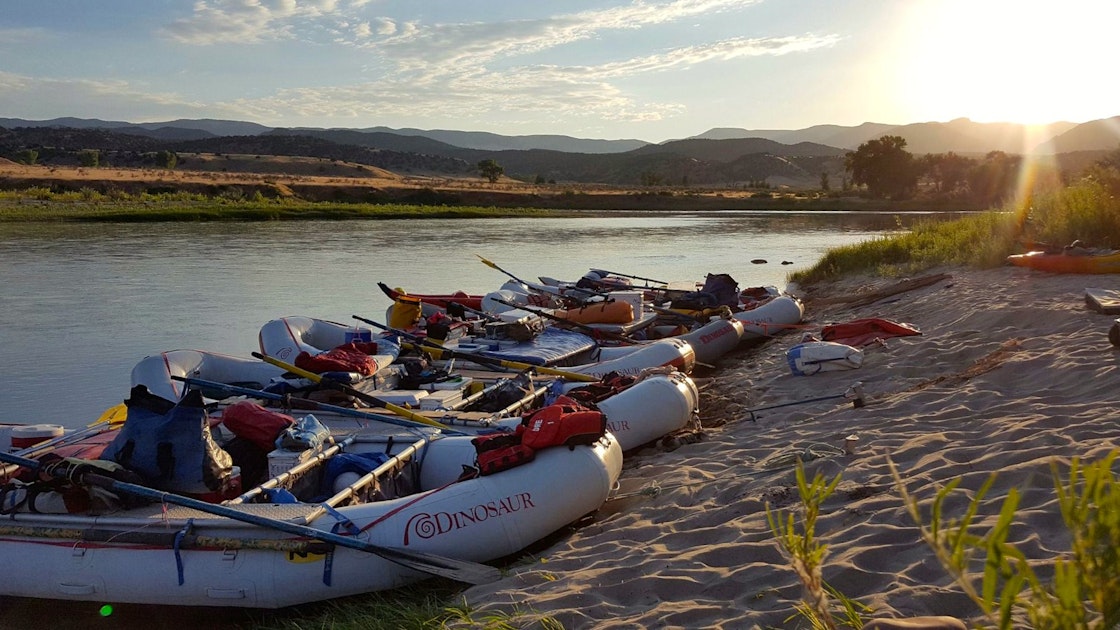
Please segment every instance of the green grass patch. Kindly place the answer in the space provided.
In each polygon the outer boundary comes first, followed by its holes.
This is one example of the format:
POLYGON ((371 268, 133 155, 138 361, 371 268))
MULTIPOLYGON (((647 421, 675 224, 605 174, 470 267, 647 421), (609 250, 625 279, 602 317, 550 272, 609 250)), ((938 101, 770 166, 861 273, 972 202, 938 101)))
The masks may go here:
POLYGON ((867 274, 891 277, 911 274, 944 265, 990 268, 1005 264, 1006 256, 1046 245, 1061 247, 1078 239, 1095 247, 1120 248, 1120 202, 1101 184, 1091 181, 1084 182, 1035 197, 1029 205, 1019 204, 950 221, 930 221, 917 224, 908 232, 830 250, 812 268, 791 275, 791 280, 806 284, 836 279, 846 275, 867 274))
POLYGON ((88 190, 55 193, 46 188, 39 187, 20 191, 0 192, 0 222, 129 222, 347 220, 430 218, 475 218, 557 216, 561 211, 527 208, 507 208, 472 206, 314 202, 261 198, 245 199, 213 197, 192 193, 178 192, 131 195, 108 195, 88 190))

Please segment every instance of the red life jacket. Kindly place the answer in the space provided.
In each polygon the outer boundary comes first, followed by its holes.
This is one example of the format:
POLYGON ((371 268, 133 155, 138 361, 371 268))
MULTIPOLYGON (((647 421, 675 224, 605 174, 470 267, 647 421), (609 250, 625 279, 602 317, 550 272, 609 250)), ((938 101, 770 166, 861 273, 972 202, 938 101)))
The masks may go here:
POLYGON ((553 446, 567 445, 572 450, 577 445, 592 445, 605 435, 607 423, 606 417, 602 412, 585 407, 566 397, 561 397, 557 402, 541 409, 522 421, 524 428, 522 443, 536 450, 553 446))

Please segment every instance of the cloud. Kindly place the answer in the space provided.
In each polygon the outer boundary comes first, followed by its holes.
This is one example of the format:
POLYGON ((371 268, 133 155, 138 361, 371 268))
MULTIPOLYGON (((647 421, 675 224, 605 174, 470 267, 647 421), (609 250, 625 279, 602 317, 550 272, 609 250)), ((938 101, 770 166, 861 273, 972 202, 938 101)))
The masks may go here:
POLYGON ((422 81, 406 74, 355 85, 326 88, 285 90, 269 98, 237 102, 237 107, 252 110, 256 116, 273 119, 282 112, 321 117, 325 110, 342 125, 346 119, 367 119, 443 117, 464 120, 486 116, 508 119, 548 116, 552 118, 640 122, 660 120, 681 114, 685 108, 681 103, 641 101, 614 84, 619 79, 650 73, 677 70, 704 63, 767 55, 776 56, 831 46, 837 41, 837 37, 808 35, 801 37, 732 39, 594 66, 559 66, 539 65, 496 70, 475 66, 422 81))
MULTIPOLYGON (((323 31, 335 34, 346 31, 346 24, 369 22, 363 15, 363 9, 373 0, 195 0, 191 15, 175 20, 162 29, 162 34, 184 44, 204 46, 226 43, 253 44, 283 39, 317 40, 323 31)), ((360 43, 368 37, 361 29, 353 29, 349 39, 335 40, 341 43, 360 43)))
POLYGON ((39 27, 29 27, 27 28, 0 28, 0 47, 17 47, 24 46, 35 43, 39 43, 55 38, 47 29, 39 27))
MULTIPOLYGON (((20 83, 15 93, 36 94, 34 102, 45 102, 47 92, 56 103, 101 104, 101 109, 83 106, 84 111, 122 111, 121 103, 131 99, 137 106, 121 115, 128 119, 204 115, 256 120, 264 124, 305 124, 351 126, 357 121, 508 121, 511 125, 521 121, 655 121, 681 115, 691 96, 663 100, 634 90, 631 80, 657 73, 678 72, 706 64, 731 63, 751 58, 809 52, 834 45, 840 37, 828 34, 722 39, 683 46, 664 48, 658 26, 742 10, 763 0, 637 0, 608 8, 529 19, 482 22, 428 23, 402 16, 376 16, 380 6, 371 0, 197 0, 190 14, 167 25, 162 34, 190 46, 261 43, 282 38, 344 47, 349 59, 363 65, 360 73, 352 72, 333 86, 326 70, 317 87, 256 88, 257 97, 206 103, 192 102, 176 94, 145 94, 139 85, 116 82, 45 81, 0 74, 0 85, 20 83), (628 38, 631 54, 594 63, 566 64, 570 52, 588 58, 569 45, 597 39, 596 48, 619 52, 622 47, 600 46, 622 32, 641 34, 628 38)), ((5 104, 28 99, 8 94, 0 96, 0 111, 5 104)))
POLYGON ((410 21, 395 35, 371 44, 381 54, 398 63, 402 69, 412 71, 425 69, 431 73, 461 63, 485 63, 493 60, 535 53, 595 37, 604 31, 621 30, 634 30, 716 12, 725 11, 757 4, 760 0, 675 0, 661 3, 634 2, 628 5, 599 10, 551 16, 540 19, 422 25, 410 21))
POLYGON ((254 43, 288 36, 286 29, 277 23, 296 10, 295 0, 280 0, 268 6, 257 0, 200 0, 194 3, 194 14, 190 17, 177 20, 164 28, 165 33, 181 43, 200 45, 206 45, 227 42, 254 43))
POLYGON ((152 92, 124 81, 112 80, 108 81, 44 79, 0 71, 0 111, 15 113, 28 110, 30 102, 36 120, 78 115, 131 121, 164 120, 182 117, 218 117, 240 113, 218 104, 190 101, 177 94, 152 92), (75 104, 80 104, 81 113, 74 111, 75 104))

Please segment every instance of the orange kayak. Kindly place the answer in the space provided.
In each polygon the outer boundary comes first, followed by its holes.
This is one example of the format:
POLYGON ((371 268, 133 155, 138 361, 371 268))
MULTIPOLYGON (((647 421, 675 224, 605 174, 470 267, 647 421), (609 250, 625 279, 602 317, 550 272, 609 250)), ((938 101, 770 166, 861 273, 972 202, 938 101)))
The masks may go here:
POLYGON ((1024 254, 1008 256, 1007 261, 1013 265, 1028 268, 1055 273, 1092 274, 1120 273, 1120 251, 1112 250, 1103 250, 1104 253, 1049 253, 1042 251, 1034 251, 1024 254))

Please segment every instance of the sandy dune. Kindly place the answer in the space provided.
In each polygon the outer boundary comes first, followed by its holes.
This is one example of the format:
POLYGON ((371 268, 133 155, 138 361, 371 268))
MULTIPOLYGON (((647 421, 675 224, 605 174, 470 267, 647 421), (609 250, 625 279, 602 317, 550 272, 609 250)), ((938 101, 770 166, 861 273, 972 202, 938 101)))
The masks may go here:
POLYGON ((1119 356, 1106 337, 1114 318, 1089 310, 1082 301, 1085 286, 1113 286, 1113 276, 1055 276, 1021 269, 1005 268, 983 271, 949 269, 949 278, 858 307, 841 303, 895 281, 858 279, 808 292, 808 319, 805 328, 724 360, 704 389, 705 439, 668 451, 647 450, 628 460, 619 494, 589 523, 540 553, 540 561, 515 568, 505 581, 468 590, 469 601, 480 607, 552 615, 570 628, 699 627, 787 627, 801 588, 773 539, 765 515, 766 504, 779 509, 796 508, 795 454, 805 457, 809 474, 843 475, 843 482, 824 508, 817 532, 830 549, 823 577, 846 595, 873 607, 875 619, 944 614, 976 622, 980 611, 958 590, 918 536, 919 531, 903 507, 887 466, 888 455, 898 466, 911 493, 927 501, 942 484, 962 476, 964 489, 948 509, 958 511, 993 471, 999 473, 986 513, 993 516, 1009 487, 1023 488, 1022 504, 1011 538, 1031 559, 1049 560, 1066 547, 1050 471, 1051 461, 1078 456, 1095 461, 1120 443, 1120 425, 1113 418, 1120 399, 1119 356), (793 377, 785 363, 785 350, 822 325, 861 317, 882 317, 919 326, 923 335, 895 338, 867 349, 861 369, 793 377), (861 408, 842 398, 759 411, 751 422, 749 409, 844 393, 856 381, 862 382, 868 404, 861 408), (853 433, 859 437, 856 453, 845 456, 842 440, 853 433))

